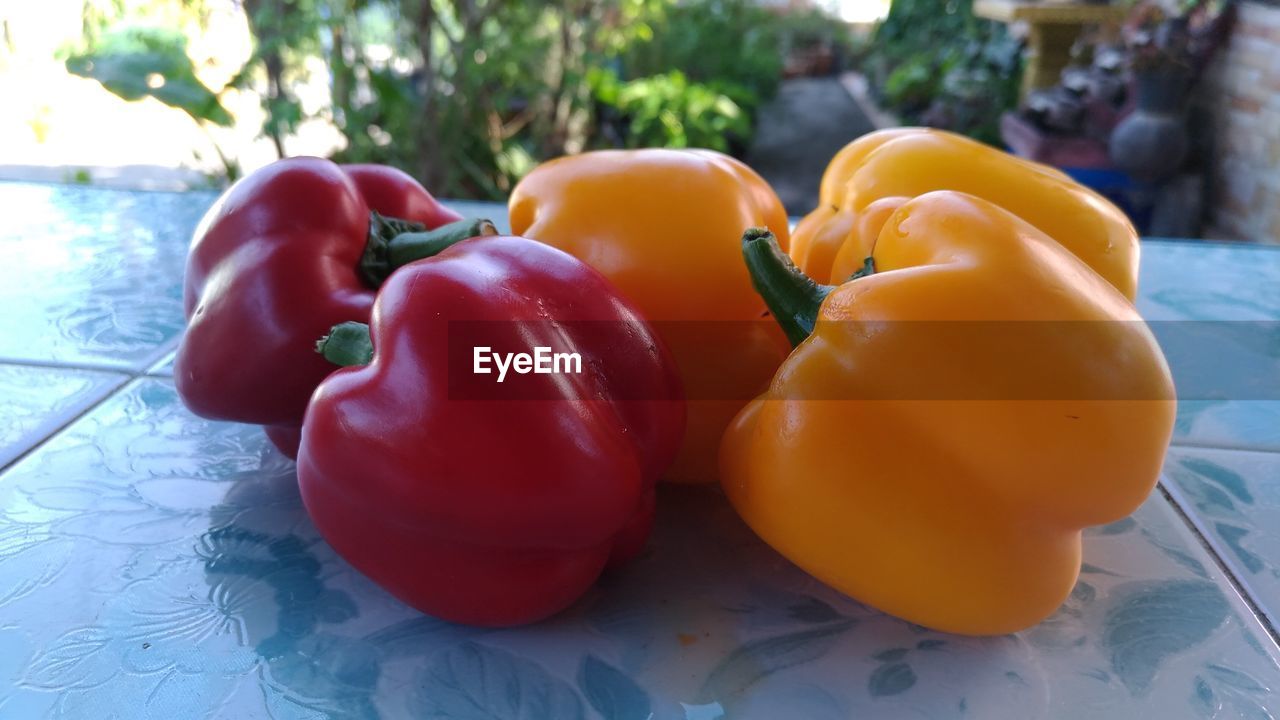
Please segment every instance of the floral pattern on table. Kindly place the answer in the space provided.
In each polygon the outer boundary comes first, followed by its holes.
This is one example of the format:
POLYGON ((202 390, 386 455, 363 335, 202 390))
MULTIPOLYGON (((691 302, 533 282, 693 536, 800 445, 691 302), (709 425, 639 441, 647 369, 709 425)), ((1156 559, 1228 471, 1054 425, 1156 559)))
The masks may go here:
POLYGON ((1174 433, 1174 444, 1241 449, 1255 449, 1280 452, 1280 401, 1259 401, 1185 400, 1180 402, 1174 433))
MULTIPOLYGON (((22 183, 0 183, 0 252, 6 260, 0 266, 0 361, 43 362, 144 372, 163 358, 173 347, 185 323, 182 313, 182 281, 187 250, 195 226, 217 196, 211 192, 174 193, 124 191, 100 188, 22 183)), ((449 205, 465 215, 490 217, 504 231, 509 229, 504 204, 449 201, 449 205)))
POLYGON ((201 421, 183 409, 167 379, 145 378, 134 382, 9 470, 0 481, 0 717, 53 718, 103 717, 104 708, 128 708, 126 717, 189 718, 194 707, 211 717, 260 718, 761 718, 932 717, 1164 718, 1269 717, 1280 713, 1280 651, 1164 497, 1157 493, 1131 518, 1088 532, 1083 574, 1070 599, 1053 618, 1022 634, 981 639, 947 635, 904 623, 834 593, 756 540, 714 489, 663 488, 659 525, 649 549, 635 564, 607 575, 570 612, 526 629, 484 630, 451 625, 407 609, 350 568, 319 538, 300 504, 292 464, 271 449, 257 428, 201 421))
POLYGON ((184 323, 181 304, 181 287, 187 249, 193 228, 215 197, 212 193, 167 193, 133 192, 71 186, 0 183, 0 247, 4 258, 0 269, 0 359, 81 365, 142 371, 173 345, 184 323))
POLYGON ((147 370, 145 374, 150 375, 164 377, 172 377, 176 355, 176 351, 167 356, 147 370))
MULTIPOLYGON (((1280 450, 1280 401, 1236 397, 1182 401, 1163 486, 1133 517, 1086 533, 1084 570, 1071 597, 1055 616, 1023 634, 982 639, 946 635, 901 622, 829 590, 755 539, 714 489, 664 488, 659 523, 649 549, 634 565, 606 575, 570 612, 531 628, 483 631, 444 623, 408 609, 357 574, 319 538, 301 506, 292 464, 269 447, 258 428, 200 421, 182 408, 171 386, 172 351, 181 333, 181 277, 189 235, 214 194, 143 193, 17 183, 0 185, 0 307, 0 380, 0 466, 28 452, 0 476, 0 718, 197 717, 272 718, 763 718, 929 717, 1270 718, 1280 715, 1280 648, 1250 608, 1257 606, 1276 627, 1280 600, 1280 454, 1246 450, 1280 450), (127 374, 147 374, 79 418, 127 380, 127 374)), ((1206 243, 1145 241, 1140 309, 1151 321, 1252 321, 1266 332, 1236 336, 1264 362, 1280 358, 1280 250, 1206 243)), ((463 215, 488 217, 508 230, 504 205, 449 201, 463 215)))
POLYGON ((0 365, 0 435, 0 468, 4 467, 74 418, 100 401, 127 381, 127 376, 115 373, 63 368, 8 365, 0 365))
POLYGON ((1280 626, 1280 453, 1181 447, 1170 449, 1165 463, 1166 483, 1171 494, 1275 627, 1280 626))
POLYGON ((1146 320, 1280 320, 1280 248, 1241 243, 1145 240, 1142 244, 1138 308, 1146 320))
MULTIPOLYGON (((1213 332, 1213 328, 1178 329, 1177 322, 1227 321, 1232 325, 1219 331, 1237 344, 1252 344, 1260 361, 1256 372, 1276 375, 1268 381, 1266 377, 1252 378, 1268 383, 1266 388, 1252 396, 1239 390, 1217 399, 1198 397, 1181 401, 1174 443, 1223 447, 1280 450, 1280 398, 1276 398, 1280 375, 1266 370, 1268 360, 1273 368, 1280 360, 1280 268, 1280 249, 1252 245, 1186 241, 1173 242, 1146 240, 1143 245, 1138 307, 1145 319, 1156 322, 1158 332, 1176 336, 1213 332), (1242 292, 1244 282, 1249 291, 1242 292)), ((1222 349, 1213 340, 1206 340, 1202 351, 1212 372, 1222 365, 1212 366, 1214 354, 1222 349)))

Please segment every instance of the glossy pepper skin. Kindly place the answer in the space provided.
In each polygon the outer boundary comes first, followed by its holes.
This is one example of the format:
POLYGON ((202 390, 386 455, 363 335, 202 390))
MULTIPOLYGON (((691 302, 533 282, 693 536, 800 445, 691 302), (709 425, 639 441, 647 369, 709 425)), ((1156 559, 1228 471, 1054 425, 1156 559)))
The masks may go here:
POLYGON ((598 151, 557 159, 538 166, 516 186, 510 200, 510 218, 513 232, 565 250, 604 273, 656 326, 675 356, 689 401, 688 428, 681 452, 665 479, 683 482, 713 482, 717 475, 716 452, 724 429, 747 399, 763 388, 790 348, 773 323, 762 317, 767 308, 753 290, 740 257, 739 239, 745 228, 767 226, 785 247, 789 224, 784 209, 770 187, 748 167, 727 156, 708 150, 647 149, 630 151, 598 151))
POLYGON ((1029 627, 1051 614, 1070 593, 1081 565, 1081 528, 1118 520, 1136 509, 1154 487, 1173 426, 1176 405, 1170 372, 1155 340, 1128 299, 1047 235, 986 200, 953 192, 935 192, 907 201, 888 218, 873 250, 874 273, 831 288, 814 285, 758 233, 744 238, 744 250, 760 288, 799 345, 777 373, 768 391, 744 409, 727 432, 721 453, 723 488, 742 517, 764 540, 807 571, 850 596, 920 625, 963 634, 1000 634, 1029 627), (968 321, 956 332, 940 332, 954 321, 968 321), (952 395, 941 391, 953 384, 963 389, 952 395))
POLYGON ((334 368, 311 350, 315 340, 340 321, 368 319, 376 286, 362 275, 360 266, 371 232, 371 212, 436 228, 462 218, 444 207, 407 174, 393 168, 371 165, 338 165, 320 158, 299 157, 278 161, 238 181, 210 208, 195 232, 186 267, 184 305, 189 324, 175 360, 175 384, 186 406, 202 417, 265 425, 269 437, 285 455, 296 456, 300 425, 311 392, 334 368))
POLYGON ((851 142, 834 157, 823 175, 818 206, 796 226, 790 247, 791 257, 803 271, 822 282, 840 283, 862 266, 886 218, 908 199, 934 190, 953 190, 981 197, 1024 219, 1068 249, 1132 301, 1136 293, 1139 256, 1139 237, 1126 215, 1106 199, 1053 168, 1013 156, 973 140, 949 132, 925 128, 894 128, 871 133, 851 142))
POLYGON ((395 271, 379 292, 372 318, 373 356, 368 365, 338 370, 318 386, 308 409, 297 466, 303 502, 321 533, 349 562, 404 602, 424 612, 454 622, 492 627, 539 621, 571 604, 593 583, 607 563, 620 563, 639 553, 652 524, 654 483, 675 455, 683 431, 684 405, 675 368, 664 346, 640 316, 601 275, 564 252, 523 238, 492 237, 471 239, 395 271), (450 333, 451 322, 484 328, 485 347, 545 347, 581 353, 583 373, 522 376, 539 393, 512 398, 469 395, 449 370, 450 363, 471 358, 471 347, 449 349, 461 336, 450 333))

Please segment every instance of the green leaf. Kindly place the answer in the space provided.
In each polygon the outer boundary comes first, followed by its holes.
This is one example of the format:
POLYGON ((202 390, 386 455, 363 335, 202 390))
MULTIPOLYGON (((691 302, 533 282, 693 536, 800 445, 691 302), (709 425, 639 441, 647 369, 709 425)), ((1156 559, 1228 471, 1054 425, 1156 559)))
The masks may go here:
POLYGON ((182 110, 195 119, 223 126, 230 126, 234 119, 221 104, 217 95, 196 78, 194 66, 187 54, 185 38, 176 32, 144 27, 133 27, 118 30, 106 36, 97 47, 86 52, 73 54, 65 60, 66 69, 73 74, 98 81, 108 90, 123 99, 131 101, 152 97, 170 107, 182 110))
POLYGON ((690 82, 683 72, 676 70, 664 74, 628 81, 615 89, 605 84, 597 89, 597 99, 602 102, 608 100, 629 118, 627 145, 631 147, 703 147, 721 150, 727 149, 726 135, 747 136, 750 132, 750 121, 740 107, 730 98, 703 84, 690 82))

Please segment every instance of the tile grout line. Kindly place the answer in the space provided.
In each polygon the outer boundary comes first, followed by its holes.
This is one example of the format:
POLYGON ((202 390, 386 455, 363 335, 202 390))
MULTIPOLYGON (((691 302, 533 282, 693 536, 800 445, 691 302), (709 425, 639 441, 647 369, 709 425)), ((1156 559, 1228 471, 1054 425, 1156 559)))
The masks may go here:
POLYGON ((176 348, 180 342, 180 338, 163 344, 137 365, 142 367, 123 367, 85 363, 6 358, 0 358, 0 365, 55 370, 73 370, 116 375, 120 379, 109 386, 106 392, 100 397, 52 428, 35 442, 11 458, 0 466, 0 476, 5 473, 65 430, 114 397, 130 384, 141 379, 172 377, 165 375, 151 375, 150 370, 176 348))
POLYGON ((145 368, 137 374, 144 376, 150 375, 150 370, 165 359, 178 348, 185 334, 185 322, 183 331, 169 341, 163 344, 151 355, 146 360, 145 368))
MULTIPOLYGON (((180 338, 163 345, 145 360, 141 369, 67 363, 13 360, 0 358, 0 364, 43 368, 81 370, 113 373, 124 377, 98 399, 54 428, 38 441, 0 467, 0 474, 4 473, 40 448, 69 427, 115 396, 128 386, 142 379, 171 379, 171 375, 157 375, 149 372, 180 343, 180 338)), ((1167 487, 1163 479, 1156 485, 1161 494, 1223 574, 1232 588, 1255 617, 1276 646, 1280 648, 1280 633, 1267 614, 1167 487)), ((1171 447, 1278 454, 1280 451, 1260 448, 1224 446, 1173 441, 1171 447)))
POLYGON ((1280 454, 1280 447, 1262 447, 1242 445, 1227 445, 1213 444, 1206 442, 1193 442, 1174 440, 1169 443, 1171 448, 1198 450, 1215 450, 1229 452, 1240 452, 1270 454, 1280 454))
POLYGON ((53 428, 36 442, 15 456, 0 467, 0 477, 44 445, 108 401, 113 398, 129 385, 146 376, 131 375, 122 378, 95 401, 87 405, 78 412, 70 416, 63 422, 53 428))
POLYGON ((56 436, 117 395, 129 385, 140 380, 149 379, 172 380, 172 375, 150 373, 151 369, 175 349, 180 342, 179 338, 161 346, 143 361, 141 369, 88 364, 67 363, 56 361, 20 360, 0 358, 0 365, 46 369, 75 370, 106 373, 119 376, 119 381, 111 385, 101 397, 53 428, 34 443, 0 466, 0 476, 43 446, 56 436))
POLYGON ((146 379, 172 379, 172 375, 152 374, 151 370, 174 350, 180 342, 180 337, 158 347, 156 351, 146 357, 137 367, 115 367, 104 365, 4 358, 0 358, 0 365, 57 370, 73 370, 102 373, 118 376, 118 381, 108 386, 106 392, 94 401, 52 428, 36 441, 0 466, 0 476, 5 473, 65 430, 114 397, 132 383, 146 379))
POLYGON ((130 378, 149 377, 173 377, 168 374, 155 374, 150 371, 178 347, 181 338, 159 345, 158 350, 145 357, 137 366, 114 366, 106 364, 67 362, 55 360, 40 360, 0 357, 0 365, 44 369, 61 369, 108 373, 124 375, 130 378))
POLYGON ((139 371, 127 366, 115 366, 104 364, 49 361, 0 357, 0 365, 42 369, 59 369, 134 375, 145 373, 147 370, 139 371))
POLYGON ((1166 500, 1217 566, 1233 589, 1262 626, 1276 647, 1280 649, 1280 634, 1269 615, 1246 588, 1245 585, 1230 567, 1190 516, 1166 486, 1165 480, 1161 479, 1157 486, 1162 496, 1166 500))

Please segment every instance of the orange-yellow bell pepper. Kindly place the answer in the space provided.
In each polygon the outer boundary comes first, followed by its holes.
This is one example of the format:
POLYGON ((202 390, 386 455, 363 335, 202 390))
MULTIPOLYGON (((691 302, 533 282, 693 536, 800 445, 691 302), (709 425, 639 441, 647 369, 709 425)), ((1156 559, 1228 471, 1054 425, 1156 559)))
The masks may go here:
POLYGON ((721 451, 722 484, 735 509, 766 542, 813 575, 855 598, 920 625, 965 634, 998 634, 1026 628, 1051 614, 1070 593, 1081 564, 1081 528, 1124 518, 1148 496, 1157 478, 1173 427, 1175 404, 1171 374, 1156 341, 1127 298, 1054 239, 1009 212, 976 196, 941 190, 906 201, 889 214, 873 246, 866 274, 835 287, 819 285, 799 271, 763 230, 747 232, 742 246, 755 283, 797 347, 777 372, 767 392, 744 409, 727 431, 721 451))
POLYGON ((687 482, 715 482, 718 445, 727 425, 748 399, 763 388, 791 349, 774 322, 765 318, 765 303, 755 292, 741 259, 740 236, 747 227, 766 226, 787 246, 787 214, 771 188, 747 166, 727 156, 707 150, 648 149, 629 151, 599 151, 556 159, 538 166, 517 185, 509 201, 512 232, 558 247, 589 264, 613 281, 653 324, 675 357, 689 402, 685 441, 666 479, 687 482))
POLYGON ((850 143, 834 157, 823 175, 818 206, 797 225, 791 241, 790 256, 804 272, 823 282, 841 282, 862 265, 887 216, 908 199, 934 190, 954 190, 979 196, 1016 214, 1064 246, 1132 300, 1136 292, 1139 254, 1138 234, 1123 212, 1096 193, 1080 185, 1056 169, 1016 157, 959 135, 929 128, 897 128, 870 133, 850 143))

